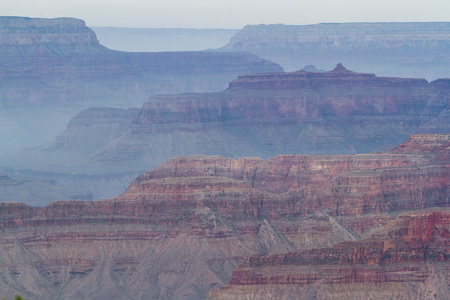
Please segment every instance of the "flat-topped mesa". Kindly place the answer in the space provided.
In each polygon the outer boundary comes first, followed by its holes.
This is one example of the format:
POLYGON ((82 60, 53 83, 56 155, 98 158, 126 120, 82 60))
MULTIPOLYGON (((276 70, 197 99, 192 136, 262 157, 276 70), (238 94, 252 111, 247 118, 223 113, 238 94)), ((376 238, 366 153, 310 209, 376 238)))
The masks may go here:
POLYGON ((296 88, 305 88, 328 87, 331 85, 339 85, 346 84, 352 86, 377 86, 390 87, 413 86, 417 87, 429 85, 426 79, 385 77, 378 77, 373 74, 353 72, 347 69, 339 62, 334 70, 326 72, 310 72, 302 70, 288 73, 260 74, 255 74, 240 76, 229 84, 229 89, 251 89, 296 88))
POLYGON ((294 124, 322 116, 338 115, 342 116, 365 115, 398 114, 402 111, 415 114, 426 106, 428 98, 439 90, 423 79, 377 77, 373 74, 362 74, 348 70, 339 63, 334 70, 322 73, 299 71, 291 73, 269 73, 244 75, 231 82, 228 89, 219 93, 202 94, 160 95, 152 97, 144 103, 140 116, 135 122, 142 124, 209 123, 213 122, 228 123, 245 120, 261 121, 269 119, 278 121, 283 124, 294 124))
POLYGON ((108 49, 100 45, 98 40, 94 32, 86 26, 83 20, 71 18, 42 19, 38 18, 11 17, 0 17, 0 53, 3 55, 18 55, 19 53, 29 55, 46 55, 69 54, 80 53, 87 54, 108 52, 108 49))

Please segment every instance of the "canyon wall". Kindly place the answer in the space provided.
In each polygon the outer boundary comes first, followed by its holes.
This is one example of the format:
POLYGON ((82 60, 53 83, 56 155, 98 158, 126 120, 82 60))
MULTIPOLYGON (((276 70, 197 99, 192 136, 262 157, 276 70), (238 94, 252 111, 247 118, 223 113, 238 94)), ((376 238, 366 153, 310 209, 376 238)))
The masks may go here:
POLYGON ((210 297, 243 297, 275 291, 281 295, 306 288, 314 292, 343 288, 341 293, 352 295, 363 284, 369 284, 374 295, 390 295, 393 285, 403 286, 412 295, 427 295, 435 289, 438 296, 447 290, 445 278, 448 256, 449 158, 450 138, 448 134, 413 135, 408 142, 390 151, 372 154, 325 156, 284 155, 265 160, 257 158, 230 158, 202 155, 174 158, 135 179, 125 193, 115 198, 93 202, 73 201, 59 201, 44 207, 33 207, 18 203, 3 203, 0 207, 1 248, 0 265, 2 274, 0 286, 7 296, 17 293, 32 299, 84 298, 97 299, 108 297, 115 299, 146 298, 199 299, 210 297), (253 270, 256 265, 264 270, 262 275, 253 270))

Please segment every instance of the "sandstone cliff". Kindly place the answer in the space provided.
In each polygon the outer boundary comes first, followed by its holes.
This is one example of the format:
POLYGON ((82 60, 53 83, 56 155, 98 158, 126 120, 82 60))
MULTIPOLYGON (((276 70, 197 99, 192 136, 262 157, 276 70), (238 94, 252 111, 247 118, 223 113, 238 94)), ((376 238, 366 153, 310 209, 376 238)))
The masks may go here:
MULTIPOLYGON (((32 299, 97 299, 108 297, 115 299, 145 298, 168 299, 192 299, 207 298, 210 292, 230 283, 228 288, 219 291, 216 296, 239 293, 248 295, 261 286, 248 288, 241 286, 252 283, 253 262, 260 262, 263 269, 266 260, 288 266, 263 273, 282 282, 296 280, 308 283, 327 281, 320 290, 330 289, 342 279, 345 295, 353 293, 360 283, 373 284, 370 291, 378 295, 388 295, 394 283, 401 286, 418 285, 407 289, 411 295, 429 295, 434 288, 438 296, 447 288, 442 282, 446 264, 448 253, 448 232, 449 183, 448 172, 450 135, 415 135, 406 143, 391 151, 376 154, 327 156, 282 155, 268 160, 253 158, 234 159, 217 156, 196 156, 175 158, 135 179, 125 193, 116 198, 94 202, 70 201, 58 202, 39 208, 17 203, 5 203, 0 206, 1 249, 0 255, 1 289, 9 295, 17 292, 32 299), (314 270, 325 269, 323 277, 309 275, 307 267, 297 276, 275 274, 288 274, 306 260, 314 270), (408 213, 397 218, 398 213, 429 207, 424 213, 408 213)), ((272 290, 282 296, 286 292, 282 286, 272 290)), ((300 291, 303 286, 289 285, 288 290, 300 291)), ((315 284, 311 291, 315 293, 318 288, 315 284)))
POLYGON ((3 57, 16 58, 30 56, 41 56, 72 55, 76 53, 84 54, 88 53, 95 54, 108 52, 108 49, 100 45, 96 37, 95 33, 86 26, 84 21, 78 19, 68 18, 47 19, 35 18, 11 17, 0 17, 0 52, 3 57))

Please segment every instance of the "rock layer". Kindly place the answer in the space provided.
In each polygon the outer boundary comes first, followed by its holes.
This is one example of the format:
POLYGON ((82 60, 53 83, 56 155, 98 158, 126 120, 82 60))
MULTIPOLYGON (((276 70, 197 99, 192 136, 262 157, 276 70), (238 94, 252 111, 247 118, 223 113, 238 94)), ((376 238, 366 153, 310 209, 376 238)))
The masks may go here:
POLYGON ((391 297, 402 299, 412 298, 429 299, 444 299, 448 296, 450 284, 449 272, 450 268, 450 237, 449 233, 450 219, 450 210, 428 210, 400 215, 397 220, 391 222, 371 235, 355 242, 346 242, 336 245, 332 248, 325 248, 275 255, 250 257, 234 271, 230 284, 219 291, 212 293, 210 299, 241 299, 249 297, 261 298, 270 293, 281 299, 338 299, 342 298, 355 299, 366 297, 373 299, 384 299, 391 297))
MULTIPOLYGON (((39 208, 17 203, 5 203, 0 206, 1 249, 0 264, 2 276, 0 287, 9 296, 16 292, 33 299, 84 298, 97 299, 108 297, 115 299, 146 298, 196 299, 208 297, 209 292, 228 284, 232 286, 213 295, 225 295, 236 288, 245 294, 252 280, 251 271, 238 273, 249 262, 264 262, 272 258, 299 257, 306 254, 309 262, 327 270, 325 278, 344 278, 349 285, 363 278, 368 283, 377 278, 391 278, 377 282, 373 290, 385 292, 394 281, 406 284, 435 280, 440 283, 442 271, 432 273, 430 268, 442 268, 434 262, 447 259, 448 212, 449 202, 448 154, 450 145, 450 135, 412 136, 409 142, 389 152, 361 155, 317 156, 285 155, 266 160, 251 158, 234 159, 217 156, 198 156, 175 158, 137 178, 120 197, 93 202, 71 201, 58 202, 39 208), (437 206, 443 208, 397 218, 399 212, 437 206), (358 262, 358 266, 342 269, 325 265, 335 260, 344 263, 358 262), (379 248, 381 236, 385 239, 385 246, 379 248), (382 231, 374 231, 382 225, 388 226, 382 231), (402 267, 407 261, 416 265, 402 267)), ((277 268, 266 275, 289 281, 291 277, 273 275, 293 269, 277 268)), ((310 283, 317 281, 319 277, 298 275, 310 283)), ((282 296, 285 291, 274 283, 272 287, 282 296)), ((430 283, 427 288, 446 286, 430 283)), ((292 260, 285 259, 286 266, 292 260)), ((289 290, 299 288, 290 285, 289 290)))

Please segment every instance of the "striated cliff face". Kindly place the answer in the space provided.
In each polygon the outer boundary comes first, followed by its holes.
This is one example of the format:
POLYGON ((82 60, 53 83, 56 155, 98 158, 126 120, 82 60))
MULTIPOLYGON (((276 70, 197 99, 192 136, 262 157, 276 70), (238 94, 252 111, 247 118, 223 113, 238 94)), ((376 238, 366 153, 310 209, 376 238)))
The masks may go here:
MULTIPOLYGON (((216 156, 197 156, 174 158, 135 179, 124 194, 116 198, 92 202, 72 201, 56 202, 41 208, 15 203, 3 203, 0 208, 1 248, 0 265, 2 276, 0 287, 8 296, 17 293, 32 299, 83 298, 97 299, 108 297, 115 299, 145 298, 176 299, 206 299, 210 292, 228 284, 227 288, 211 294, 220 297, 266 293, 270 290, 285 296, 284 283, 289 282, 288 291, 304 288, 294 280, 313 284, 312 291, 330 289, 341 280, 345 288, 342 293, 350 293, 357 284, 368 283, 378 295, 388 295, 393 284, 414 285, 428 289, 447 288, 441 283, 444 265, 435 262, 446 262, 448 254, 448 213, 449 201, 448 154, 450 147, 450 135, 415 135, 406 143, 391 151, 376 154, 325 156, 284 155, 265 160, 254 158, 233 159, 216 156), (266 261, 271 263, 269 271, 256 276, 252 268, 266 268, 266 261), (425 212, 407 214, 397 218, 398 213, 428 207, 425 212), (258 276, 278 279, 262 279, 256 287, 252 284, 258 276), (324 270, 323 275, 308 275, 311 270, 324 270), (302 272, 289 275, 294 268, 303 268, 302 272), (301 267, 301 262, 309 262, 306 268, 301 267)), ((413 287, 407 291, 418 294, 417 288, 413 287)))
POLYGON ((66 174, 83 175, 99 175, 97 179, 82 182, 93 189, 95 200, 114 196, 125 190, 130 180, 129 174, 137 175, 173 157, 198 154, 232 157, 258 157, 267 158, 282 154, 353 154, 390 149, 407 140, 410 135, 416 133, 448 133, 450 118, 446 117, 448 113, 448 90, 450 86, 445 79, 429 83, 423 79, 379 77, 372 74, 356 73, 339 64, 333 71, 318 73, 302 71, 289 73, 271 73, 244 75, 231 82, 228 89, 217 93, 162 95, 153 96, 138 110, 109 109, 97 108, 84 111, 72 120, 66 130, 53 141, 35 150, 22 151, 5 160, 5 167, 51 173, 43 174, 59 182, 66 174), (116 189, 112 191, 108 173, 127 173, 121 182, 113 182, 116 189))
POLYGON ((362 298, 381 299, 391 298, 406 299, 410 297, 424 299, 447 299, 449 291, 449 276, 450 266, 449 261, 450 237, 448 228, 450 224, 450 210, 428 210, 400 215, 397 220, 391 222, 371 235, 355 242, 345 242, 332 247, 268 256, 251 256, 234 271, 230 284, 213 293, 209 299, 223 299, 264 298, 264 295, 272 295, 281 299, 358 299, 362 298))
POLYGON ((271 25, 248 25, 233 36, 228 44, 219 51, 244 51, 254 53, 261 57, 277 62, 288 71, 298 70, 307 65, 314 65, 321 69, 328 69, 339 61, 353 69, 365 72, 373 72, 386 76, 415 77, 424 77, 430 80, 450 77, 448 69, 449 63, 446 54, 450 48, 450 22, 438 22, 428 23, 424 22, 408 23, 344 23, 338 24, 292 25, 275 24, 271 25))

